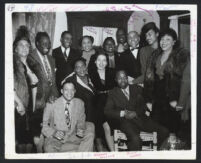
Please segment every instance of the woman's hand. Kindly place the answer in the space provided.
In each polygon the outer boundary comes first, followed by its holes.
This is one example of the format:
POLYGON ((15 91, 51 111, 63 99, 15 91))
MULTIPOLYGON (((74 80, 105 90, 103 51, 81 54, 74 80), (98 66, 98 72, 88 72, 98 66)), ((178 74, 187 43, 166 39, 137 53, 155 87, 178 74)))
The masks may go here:
POLYGON ((18 105, 16 107, 18 113, 22 116, 25 114, 25 108, 23 104, 22 103, 18 103, 18 105))
POLYGON ((181 119, 184 123, 185 122, 189 120, 189 114, 188 110, 183 110, 181 113, 181 119))
POLYGON ((33 73, 29 73, 28 75, 31 81, 31 84, 34 85, 38 83, 38 79, 36 75, 33 73))

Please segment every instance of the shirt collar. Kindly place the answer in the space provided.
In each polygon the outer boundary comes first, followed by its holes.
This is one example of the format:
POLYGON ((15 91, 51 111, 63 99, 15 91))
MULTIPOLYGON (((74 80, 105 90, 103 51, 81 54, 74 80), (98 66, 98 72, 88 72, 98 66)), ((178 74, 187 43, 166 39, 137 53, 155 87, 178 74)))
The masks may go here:
POLYGON ((120 89, 123 91, 127 91, 125 92, 129 93, 129 84, 125 89, 120 89))
MULTIPOLYGON (((67 101, 62 95, 63 102, 65 106, 67 102, 67 101)), ((68 102, 70 104, 73 99, 72 100, 68 102)))
POLYGON ((37 53, 39 57, 43 64, 43 61, 46 56, 47 55, 42 55, 38 49, 36 49, 37 51, 37 53))
POLYGON ((139 49, 139 45, 135 48, 129 47, 131 51, 136 50, 134 49, 139 49))
MULTIPOLYGON (((63 54, 64 53, 66 49, 65 46, 64 48, 61 44, 61 49, 63 54)), ((70 51, 70 46, 69 48, 66 48, 69 49, 70 51)))

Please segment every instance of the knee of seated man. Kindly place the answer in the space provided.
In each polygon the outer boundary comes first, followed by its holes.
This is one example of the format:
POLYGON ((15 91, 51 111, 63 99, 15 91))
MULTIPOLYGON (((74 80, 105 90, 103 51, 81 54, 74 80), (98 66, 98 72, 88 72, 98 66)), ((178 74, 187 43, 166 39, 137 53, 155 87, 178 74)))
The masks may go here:
POLYGON ((91 124, 87 125, 87 128, 85 132, 85 138, 89 138, 94 139, 95 137, 95 128, 93 123, 89 123, 91 124))
POLYGON ((55 151, 52 145, 51 144, 48 144, 44 145, 44 152, 47 153, 55 152, 55 151))
POLYGON ((35 145, 38 145, 40 142, 40 137, 36 136, 34 136, 33 140, 35 145))
POLYGON ((163 127, 161 127, 160 131, 159 135, 160 134, 164 137, 168 137, 169 133, 169 130, 167 128, 163 127))
POLYGON ((89 133, 95 134, 95 125, 91 122, 86 122, 86 132, 89 133))

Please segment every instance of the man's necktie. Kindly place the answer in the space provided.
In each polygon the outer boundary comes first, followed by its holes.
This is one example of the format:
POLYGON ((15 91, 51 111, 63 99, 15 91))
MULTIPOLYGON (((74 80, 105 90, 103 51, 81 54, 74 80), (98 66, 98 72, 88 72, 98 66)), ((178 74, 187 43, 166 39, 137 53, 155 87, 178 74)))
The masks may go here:
POLYGON ((45 67, 47 75, 48 81, 50 84, 51 86, 52 84, 52 76, 50 68, 47 61, 47 57, 46 59, 45 55, 43 59, 45 67))
POLYGON ((128 92, 124 89, 123 90, 124 94, 129 101, 129 96, 128 92))
POLYGON ((69 129, 71 128, 70 115, 69 111, 69 107, 70 103, 68 102, 67 101, 65 106, 65 110, 64 114, 65 112, 66 123, 69 129))
POLYGON ((68 56, 67 51, 68 49, 69 48, 65 49, 64 53, 64 57, 67 62, 68 56))

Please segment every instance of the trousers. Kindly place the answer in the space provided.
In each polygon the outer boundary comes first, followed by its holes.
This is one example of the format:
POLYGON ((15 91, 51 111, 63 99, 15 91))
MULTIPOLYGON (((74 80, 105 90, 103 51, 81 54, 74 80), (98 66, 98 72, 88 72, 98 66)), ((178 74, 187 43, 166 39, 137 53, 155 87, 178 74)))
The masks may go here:
POLYGON ((130 120, 124 119, 120 122, 120 130, 126 134, 128 141, 128 150, 131 151, 140 151, 142 148, 142 142, 140 138, 140 131, 149 132, 157 132, 158 146, 160 146, 164 140, 168 137, 169 133, 168 129, 167 129, 151 119, 147 117, 142 119, 139 118, 130 120))
POLYGON ((50 137, 45 139, 44 148, 45 153, 49 153, 64 152, 88 152, 93 151, 94 140, 95 134, 95 129, 94 124, 90 122, 86 122, 86 127, 85 134, 83 138, 78 138, 75 134, 71 135, 70 136, 68 140, 64 143, 62 143, 58 140, 54 138, 50 137))

